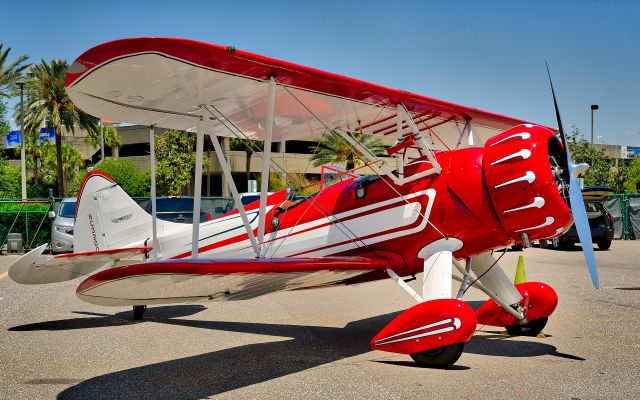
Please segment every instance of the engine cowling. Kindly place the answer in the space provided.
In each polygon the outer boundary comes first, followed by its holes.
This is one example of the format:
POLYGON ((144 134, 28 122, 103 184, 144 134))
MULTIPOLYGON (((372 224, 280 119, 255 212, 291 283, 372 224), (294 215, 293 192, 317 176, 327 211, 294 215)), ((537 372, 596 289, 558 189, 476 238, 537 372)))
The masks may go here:
POLYGON ((568 229, 574 221, 568 203, 568 180, 566 164, 566 155, 559 139, 550 129, 541 126, 525 124, 515 127, 489 139, 484 146, 483 171, 493 207, 505 231, 517 242, 521 242, 522 234, 526 233, 530 240, 535 240, 557 236, 568 229))

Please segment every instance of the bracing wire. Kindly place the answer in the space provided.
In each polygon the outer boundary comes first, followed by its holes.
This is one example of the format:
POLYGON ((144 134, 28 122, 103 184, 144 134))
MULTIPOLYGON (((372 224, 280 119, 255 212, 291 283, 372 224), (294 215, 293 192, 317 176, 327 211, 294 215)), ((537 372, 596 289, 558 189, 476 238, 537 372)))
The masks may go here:
MULTIPOLYGON (((245 139, 249 141, 244 144, 250 146, 254 152, 259 158, 263 159, 260 149, 256 146, 252 145, 247 135, 239 128, 217 108, 213 105, 209 105, 221 116, 224 117, 225 122, 210 111, 207 105, 203 108, 219 121, 237 138, 242 139, 238 135, 239 132, 245 139), (234 129, 230 128, 227 123, 233 127, 234 129)), ((331 221, 331 216, 333 216, 335 221, 334 225, 339 231, 345 235, 345 237, 358 247, 361 247, 356 241, 357 237, 344 223, 330 213, 326 214, 319 207, 314 205, 314 207, 318 212, 331 221), (354 236, 352 237, 337 224, 341 225, 354 236)), ((285 174, 285 179, 289 181, 289 183, 296 183, 291 181, 283 167, 279 165, 275 160, 271 159, 270 160, 274 168, 285 174)), ((309 208, 307 208, 301 217, 305 215, 309 208)), ((294 227, 298 224, 296 223, 293 227, 294 227)))
POLYGON ((471 287, 494 267, 504 255, 506 253, 507 249, 505 248, 501 254, 493 263, 490 267, 479 276, 470 283, 465 289, 462 294, 463 297, 464 295, 470 287, 471 287))

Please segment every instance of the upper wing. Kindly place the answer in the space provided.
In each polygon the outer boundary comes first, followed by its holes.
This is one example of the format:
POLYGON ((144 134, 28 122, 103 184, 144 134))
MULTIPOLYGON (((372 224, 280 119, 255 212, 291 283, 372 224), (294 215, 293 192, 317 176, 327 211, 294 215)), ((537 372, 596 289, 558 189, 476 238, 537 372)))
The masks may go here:
POLYGON ((105 266, 114 265, 116 261, 133 256, 148 253, 152 248, 148 246, 143 247, 112 249, 107 250, 73 253, 54 256, 43 256, 42 254, 48 244, 44 244, 19 258, 10 268, 9 275, 13 281, 23 284, 41 284, 61 282, 73 279, 93 272, 105 266))
MULTIPOLYGON (((272 76, 277 83, 273 141, 300 139, 320 135, 328 129, 361 130, 370 134, 396 136, 396 106, 402 103, 411 114, 419 129, 429 135, 435 148, 455 147, 466 121, 472 121, 477 145, 497 133, 526 121, 504 116, 362 81, 223 46, 183 39, 159 38, 136 38, 113 41, 95 47, 82 54, 70 67, 67 76, 67 90, 74 103, 88 113, 123 122, 187 130, 195 129, 199 116, 199 105, 208 105, 216 134, 220 136, 236 136, 262 140, 266 110, 268 81, 272 76)), ((405 123, 402 133, 410 132, 405 123)))
POLYGON ((334 283, 375 270, 390 266, 390 261, 383 257, 371 256, 336 256, 319 258, 243 259, 216 259, 172 260, 144 263, 104 270, 92 275, 80 284, 76 291, 79 298, 89 303, 112 306, 172 303, 207 299, 219 301, 247 299, 277 291, 297 289, 334 283))

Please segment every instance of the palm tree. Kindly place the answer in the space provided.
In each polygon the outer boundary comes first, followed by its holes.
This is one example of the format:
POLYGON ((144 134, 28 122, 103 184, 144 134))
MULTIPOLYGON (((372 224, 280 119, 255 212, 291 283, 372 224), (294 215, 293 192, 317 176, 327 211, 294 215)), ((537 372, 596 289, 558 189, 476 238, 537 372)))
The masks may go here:
MULTIPOLYGON (((355 168, 356 164, 362 164, 366 163, 366 158, 358 151, 350 146, 339 134, 336 130, 327 130, 317 142, 316 150, 311 158, 315 167, 323 165, 329 165, 344 166, 348 170, 355 168)), ((347 132, 359 143, 370 151, 373 155, 382 155, 385 149, 381 140, 376 137, 360 132, 347 132)))
POLYGON ((40 133, 35 132, 29 132, 25 134, 25 142, 26 166, 27 170, 32 172, 32 178, 33 182, 36 186, 39 185, 42 177, 41 175, 47 175, 45 169, 44 161, 52 151, 50 142, 48 141, 39 142, 40 133))
POLYGON ((67 62, 63 60, 52 60, 49 64, 42 59, 41 63, 33 65, 31 72, 34 76, 26 81, 27 93, 27 105, 25 113, 25 131, 39 131, 44 121, 47 129, 55 128, 55 139, 58 194, 63 195, 65 191, 65 177, 63 171, 62 136, 62 126, 74 133, 76 126, 90 131, 96 129, 98 119, 87 114, 76 107, 68 96, 65 87, 65 79, 68 66, 67 62))
MULTIPOLYGON (((120 148, 122 145, 122 138, 113 127, 103 125, 102 129, 103 131, 104 145, 108 147, 112 150, 112 154, 114 158, 117 158, 115 150, 120 148)), ((99 147, 100 145, 100 126, 94 130, 89 130, 88 134, 85 138, 86 142, 94 146, 99 147)))
POLYGON ((0 42, 0 97, 12 97, 15 93, 15 86, 23 71, 28 65, 23 63, 29 58, 25 55, 21 55, 7 65, 6 64, 11 48, 7 48, 3 52, 3 44, 0 42))

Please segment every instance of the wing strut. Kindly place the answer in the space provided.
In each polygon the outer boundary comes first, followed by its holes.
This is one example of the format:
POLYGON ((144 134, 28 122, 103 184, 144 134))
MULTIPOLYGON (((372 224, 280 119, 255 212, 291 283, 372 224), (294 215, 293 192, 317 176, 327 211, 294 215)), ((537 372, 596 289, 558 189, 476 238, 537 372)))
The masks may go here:
POLYGON ((258 229, 258 235, 257 239, 258 243, 262 243, 264 238, 266 211, 266 207, 268 188, 270 173, 271 147, 274 116, 275 108, 275 96, 276 82, 272 76, 269 81, 267 101, 267 109, 265 127, 265 138, 263 148, 263 159, 261 188, 258 229))
POLYGON ((473 134, 472 127, 472 120, 468 119, 465 124, 460 134, 459 138, 455 147, 455 149, 458 149, 461 145, 464 137, 467 136, 468 144, 468 146, 473 146, 474 144, 473 134))
POLYGON ((392 171, 381 161, 377 161, 378 158, 373 155, 368 149, 361 144, 355 140, 346 132, 341 129, 335 129, 336 132, 349 144, 356 149, 361 153, 371 162, 377 162, 376 166, 382 170, 384 174, 388 176, 393 180, 396 185, 400 186, 403 184, 401 179, 394 175, 392 171))
MULTIPOLYGON (((207 127, 208 133, 212 141, 215 151, 227 181, 228 186, 232 193, 235 203, 237 207, 252 247, 257 257, 261 257, 260 245, 259 244, 254 233, 241 200, 236 186, 232 176, 228 162, 220 145, 218 138, 209 125, 209 118, 205 118, 203 122, 206 127, 207 127)), ((204 105, 204 109, 209 110, 204 105)))
POLYGON ((150 149, 151 188, 150 190, 152 210, 152 248, 151 257, 153 261, 157 260, 158 254, 158 245, 156 211, 156 180, 155 137, 154 126, 151 124, 149 133, 150 149))
POLYGON ((192 259, 197 259, 198 257, 200 219, 201 197, 202 169, 203 153, 204 133, 205 129, 203 121, 204 117, 203 115, 205 110, 200 106, 202 115, 200 120, 197 125, 196 158, 195 165, 194 188, 194 199, 192 225, 192 259))
MULTIPOLYGON (((436 159, 432 149, 424 139, 423 135, 417 127, 413 119, 406 109, 403 104, 399 103, 397 106, 397 117, 399 121, 398 124, 401 128, 402 121, 406 122, 410 128, 413 133, 413 138, 416 143, 427 157, 431 163, 433 167, 434 172, 438 174, 441 173, 442 169, 436 159)), ((401 135, 401 129, 397 132, 401 135)))

